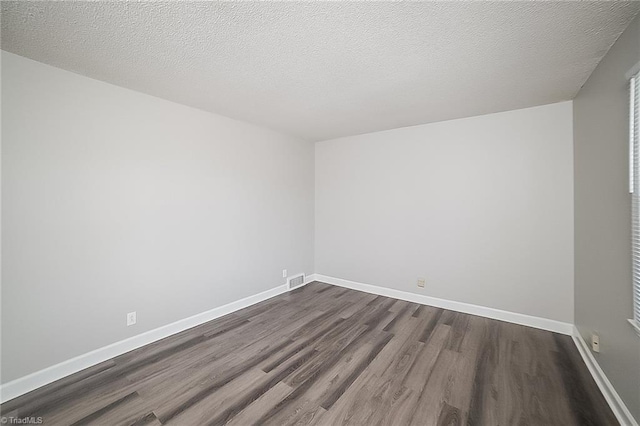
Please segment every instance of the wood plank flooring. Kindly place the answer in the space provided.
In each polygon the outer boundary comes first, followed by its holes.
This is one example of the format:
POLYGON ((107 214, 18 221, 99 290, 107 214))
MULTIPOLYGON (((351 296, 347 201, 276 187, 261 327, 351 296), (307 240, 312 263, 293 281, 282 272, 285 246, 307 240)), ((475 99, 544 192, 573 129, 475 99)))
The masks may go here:
POLYGON ((316 282, 99 364, 1 405, 1 416, 40 417, 46 425, 311 425, 618 425, 569 336, 354 291, 316 282))

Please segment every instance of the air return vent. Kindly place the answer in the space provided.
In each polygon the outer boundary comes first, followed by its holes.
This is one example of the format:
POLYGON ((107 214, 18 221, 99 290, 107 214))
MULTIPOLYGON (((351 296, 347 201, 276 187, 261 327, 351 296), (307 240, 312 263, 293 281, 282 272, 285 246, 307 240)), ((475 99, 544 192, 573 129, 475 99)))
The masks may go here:
POLYGON ((288 285, 289 289, 292 289, 300 286, 304 284, 305 277, 303 273, 299 275, 295 276, 288 279, 288 285))

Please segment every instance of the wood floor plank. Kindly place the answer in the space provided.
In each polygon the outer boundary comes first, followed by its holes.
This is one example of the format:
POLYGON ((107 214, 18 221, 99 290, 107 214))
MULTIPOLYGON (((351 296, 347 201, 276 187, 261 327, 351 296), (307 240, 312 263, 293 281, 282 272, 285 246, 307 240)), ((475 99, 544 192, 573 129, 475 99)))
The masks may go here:
POLYGON ((244 426, 254 424, 255 420, 262 417, 276 405, 282 401, 285 397, 291 393, 292 388, 283 382, 278 382, 271 388, 230 419, 227 423, 228 425, 239 426, 244 426))
POLYGON ((461 413, 461 410, 446 403, 442 407, 437 423, 438 426, 452 426, 463 425, 464 423, 463 417, 461 413))
POLYGON ((342 374, 334 376, 324 392, 319 405, 326 410, 329 410, 333 405, 344 393, 380 353, 393 337, 391 334, 382 334, 369 346, 364 346, 362 351, 352 358, 347 358, 347 364, 353 368, 348 368, 343 364, 339 365, 339 369, 342 374))
POLYGON ((374 423, 373 415, 377 409, 378 401, 374 395, 379 386, 378 385, 379 378, 374 374, 366 370, 352 385, 336 402, 322 419, 324 425, 366 425, 374 423), (362 395, 368 396, 362 399, 362 395))
POLYGON ((607 410, 599 411, 591 409, 591 407, 598 406, 602 406, 606 404, 603 395, 599 392, 595 382, 588 372, 584 363, 570 337, 566 336, 554 335, 554 339, 558 348, 556 354, 556 363, 560 372, 573 414, 577 424, 586 425, 614 424, 616 420, 611 411, 607 410))
MULTIPOLYGON (((136 385, 123 377, 117 380, 109 382, 99 387, 94 387, 90 390, 86 391, 79 389, 76 393, 66 396, 74 402, 70 406, 66 404, 67 399, 59 400, 54 404, 46 404, 41 406, 33 413, 28 416, 41 417, 49 424, 72 424, 81 421, 86 418, 93 422, 93 417, 97 412, 102 415, 124 403, 130 402, 136 391, 136 385)), ((146 407, 141 407, 141 414, 147 414, 146 407)))
MULTIPOLYGON (((317 411, 316 407, 312 400, 303 396, 319 379, 329 377, 332 368, 345 356, 351 353, 358 345, 367 341, 366 337, 372 333, 378 323, 370 319, 365 328, 357 327, 350 329, 345 329, 343 333, 333 336, 335 343, 327 348, 318 348, 319 357, 312 360, 313 362, 294 375, 284 381, 296 389, 272 410, 260 419, 261 423, 267 422, 290 421, 292 409, 295 413, 307 410, 311 407, 313 411, 317 411), (320 355, 323 359, 318 363, 320 355)), ((372 315, 379 318, 377 314, 372 315)))
POLYGON ((98 425, 281 425, 505 425, 613 425, 617 422, 570 338, 540 330, 315 282, 122 355, 0 405, 3 415, 43 417, 45 425, 93 424, 98 425))
POLYGON ((455 351, 460 352, 462 343, 467 333, 467 329, 469 325, 469 319, 470 315, 463 314, 457 313, 454 318, 450 325, 451 327, 451 332, 449 336, 449 340, 447 343, 447 349, 455 351))
POLYGON ((96 411, 73 423, 72 426, 89 425, 131 425, 136 424, 141 425, 148 424, 160 424, 154 414, 148 408, 145 413, 146 402, 136 392, 132 392, 96 411))
POLYGON ((283 400, 290 397, 294 389, 284 383, 283 379, 297 370, 309 360, 317 355, 317 351, 312 347, 308 347, 303 350, 281 364, 271 371, 264 377, 256 382, 252 388, 238 394, 235 402, 219 412, 216 415, 209 423, 214 424, 223 424, 231 420, 265 394, 280 383, 285 384, 287 388, 292 390, 289 393, 267 410, 261 414, 261 418, 269 415, 273 408, 282 404, 283 400))
POLYGON ((221 389, 226 385, 253 368, 273 354, 292 343, 290 340, 283 340, 276 343, 268 350, 253 354, 243 362, 237 363, 233 363, 232 359, 228 360, 229 364, 228 368, 220 369, 214 373, 203 374, 206 378, 203 384, 199 385, 183 386, 183 392, 174 392, 171 398, 165 398, 160 411, 154 411, 162 423, 163 423, 179 415, 197 404, 211 394, 221 389))
POLYGON ((5 403, 0 406, 0 412, 5 413, 13 413, 19 417, 29 416, 40 406, 47 404, 57 404, 59 400, 63 399, 74 393, 76 389, 85 389, 88 383, 95 382, 96 376, 104 376, 106 370, 110 369, 116 365, 115 361, 112 359, 88 368, 47 385, 5 403))
POLYGON ((300 338, 294 345, 284 348, 283 349, 266 360, 262 366, 262 370, 268 373, 298 353, 312 346, 316 345, 318 341, 322 339, 335 328, 341 324, 344 320, 339 318, 328 323, 327 325, 321 328, 309 337, 304 339, 300 338))
MULTIPOLYGON (((575 416, 571 414, 572 409, 570 402, 571 395, 567 392, 563 379, 562 366, 557 363, 557 347, 551 333, 541 333, 537 330, 523 327, 515 338, 529 348, 536 346, 536 356, 534 361, 528 365, 533 370, 523 369, 523 394, 522 401, 524 412, 524 417, 549 424, 576 424, 575 416), (548 397, 554 395, 553 399, 548 397)), ((518 355, 523 352, 518 346, 518 355)), ((513 360, 522 360, 519 356, 513 360)), ((617 424, 615 423, 602 423, 606 424, 617 424)))
POLYGON ((440 353, 448 340, 450 332, 450 326, 439 324, 435 329, 428 343, 423 345, 422 349, 415 358, 402 384, 420 394, 421 394, 431 373, 440 353))
POLYGON ((405 302, 401 308, 396 311, 390 311, 395 313, 391 321, 386 324, 383 330, 389 332, 397 332, 397 328, 402 324, 404 319, 409 317, 410 313, 411 303, 405 302))
MULTIPOLYGON (((201 425, 216 424, 215 418, 223 411, 234 405, 237 401, 239 395, 249 393, 254 388, 256 383, 266 378, 268 374, 256 368, 251 368, 245 372, 224 385, 205 395, 192 405, 185 404, 179 407, 179 413, 175 414, 176 408, 164 406, 154 412, 164 425, 201 425)), ((186 402, 191 403, 191 399, 186 402)))
POLYGON ((373 424, 391 426, 409 424, 412 418, 413 408, 418 402, 418 394, 412 390, 404 386, 397 388, 393 385, 391 381, 387 380, 379 388, 381 404, 379 404, 377 409, 370 418, 373 424))
POLYGON ((235 368, 239 365, 247 362, 247 358, 266 351, 273 352, 273 347, 285 343, 279 350, 292 343, 288 337, 298 329, 307 325, 311 321, 318 316, 318 312, 309 311, 306 316, 295 321, 278 328, 268 327, 256 327, 242 328, 229 339, 224 336, 204 343, 202 347, 190 349, 174 355, 171 359, 164 360, 159 366, 149 366, 146 371, 139 371, 135 377, 129 376, 130 378, 139 380, 142 388, 155 387, 167 382, 172 382, 180 386, 183 382, 192 383, 193 379, 201 380, 200 375, 218 365, 226 369, 235 368), (184 371, 194 371, 194 374, 185 374, 184 371), (149 371, 154 375, 148 375, 149 371))
POLYGON ((428 340, 439 321, 441 316, 444 311, 441 309, 436 309, 431 312, 429 317, 419 338, 419 342, 426 343, 428 340))
POLYGON ((462 363, 463 357, 460 353, 446 349, 442 349, 439 354, 431 373, 426 382, 415 407, 411 422, 414 425, 437 424, 441 412, 443 407, 446 402, 446 396, 451 390, 452 385, 455 381, 460 367, 462 363))

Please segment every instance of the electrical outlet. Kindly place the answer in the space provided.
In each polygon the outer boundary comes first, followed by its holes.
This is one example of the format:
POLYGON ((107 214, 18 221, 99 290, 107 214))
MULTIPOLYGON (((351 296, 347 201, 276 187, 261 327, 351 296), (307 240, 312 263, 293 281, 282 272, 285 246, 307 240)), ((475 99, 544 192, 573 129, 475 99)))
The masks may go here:
POLYGON ((591 344, 593 352, 599 353, 600 351, 600 347, 599 336, 593 332, 591 340, 591 344))
POLYGON ((287 278, 288 274, 287 273, 287 269, 283 269, 282 272, 282 276, 283 278, 287 278))
POLYGON ((426 283, 426 279, 424 278, 418 278, 417 281, 417 286, 423 288, 424 288, 426 283))
POLYGON ((134 312, 128 313, 127 316, 127 326, 130 326, 136 324, 137 320, 137 316, 135 310, 134 312))

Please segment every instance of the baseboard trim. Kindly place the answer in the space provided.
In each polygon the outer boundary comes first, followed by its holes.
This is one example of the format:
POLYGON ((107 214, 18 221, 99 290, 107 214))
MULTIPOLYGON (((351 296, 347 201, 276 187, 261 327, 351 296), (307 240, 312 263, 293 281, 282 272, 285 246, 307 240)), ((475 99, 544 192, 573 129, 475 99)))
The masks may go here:
MULTIPOLYGON (((571 335, 587 367, 620 423, 624 425, 639 426, 589 350, 587 345, 574 325, 553 320, 491 308, 427 296, 316 274, 308 274, 300 288, 314 281, 318 281, 346 288, 417 303, 514 323, 568 335, 571 335)), ((3 403, 67 376, 130 351, 196 326, 266 300, 289 291, 287 283, 271 289, 149 331, 95 350, 20 378, 0 386, 0 402, 3 403)))
POLYGON ((310 274, 305 276, 305 281, 303 285, 307 285, 308 284, 315 281, 318 281, 318 278, 317 280, 318 275, 314 273, 315 274, 310 274))
MULTIPOLYGON (((188 329, 266 300, 289 291, 287 283, 265 291, 195 315, 143 333, 92 351, 44 369, 6 383, 0 386, 0 402, 3 403, 67 376, 125 353, 188 329)), ((303 286, 315 280, 315 274, 307 276, 303 286)))
POLYGON ((597 361, 577 328, 574 325, 572 336, 575 344, 582 358, 599 388, 621 425, 638 426, 638 424, 609 380, 597 361))
POLYGON ((568 335, 573 335, 573 325, 569 323, 507 311, 460 302, 437 298, 378 286, 351 281, 319 274, 315 274, 315 280, 338 286, 369 293, 417 303, 484 317, 527 326, 568 335))
POLYGON ((573 324, 496 309, 438 298, 367 284, 337 278, 319 274, 315 274, 315 280, 342 287, 388 297, 451 310, 532 327, 567 335, 571 336, 581 356, 602 393, 621 425, 630 426, 640 426, 636 421, 601 368, 577 329, 573 324))

